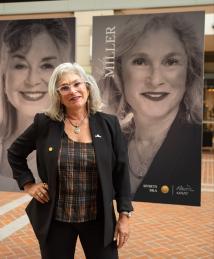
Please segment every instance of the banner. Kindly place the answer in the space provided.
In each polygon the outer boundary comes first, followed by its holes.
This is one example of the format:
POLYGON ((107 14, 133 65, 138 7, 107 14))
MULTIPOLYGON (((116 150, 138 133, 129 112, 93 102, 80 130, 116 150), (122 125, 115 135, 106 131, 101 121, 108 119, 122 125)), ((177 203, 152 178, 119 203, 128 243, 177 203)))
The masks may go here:
POLYGON ((201 139, 203 82, 204 12, 186 12, 182 13, 148 14, 136 15, 108 16, 94 17, 93 24, 92 67, 93 75, 99 84, 104 104, 104 111, 117 116, 120 122, 122 130, 128 142, 129 168, 132 197, 134 201, 141 201, 199 206, 201 189, 201 139))
MULTIPOLYGON (((12 178, 12 171, 7 160, 7 149, 16 138, 31 124, 36 113, 44 111, 49 106, 48 87, 48 82, 54 68, 61 63, 74 61, 75 57, 75 18, 58 18, 54 19, 42 19, 20 20, 0 21, 0 45, 1 49, 0 54, 0 70, 1 76, 0 85, 0 191, 19 191, 16 181, 12 178)), ((28 164, 35 177, 36 181, 40 180, 38 176, 36 165, 36 157, 34 152, 28 158, 28 164)))

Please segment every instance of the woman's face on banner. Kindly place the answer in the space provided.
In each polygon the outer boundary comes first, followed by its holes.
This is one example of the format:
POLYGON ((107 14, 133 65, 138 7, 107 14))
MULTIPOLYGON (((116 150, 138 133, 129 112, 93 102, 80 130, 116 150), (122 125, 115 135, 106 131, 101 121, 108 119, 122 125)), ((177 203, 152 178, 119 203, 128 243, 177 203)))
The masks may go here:
POLYGON ((60 63, 60 55, 59 51, 54 42, 48 33, 43 32, 36 35, 32 40, 32 45, 26 53, 21 49, 9 55, 9 60, 7 69, 6 74, 5 86, 7 97, 10 102, 16 109, 20 113, 29 116, 34 116, 38 112, 48 107, 49 105, 48 86, 48 82, 53 70, 60 63))
POLYGON ((187 66, 187 56, 183 45, 176 34, 170 29, 164 28, 157 30, 151 30, 147 32, 140 38, 136 44, 122 59, 122 75, 124 87, 125 98, 136 114, 140 114, 146 118, 152 119, 163 118, 169 114, 172 114, 177 112, 181 101, 184 95, 186 86, 187 66))

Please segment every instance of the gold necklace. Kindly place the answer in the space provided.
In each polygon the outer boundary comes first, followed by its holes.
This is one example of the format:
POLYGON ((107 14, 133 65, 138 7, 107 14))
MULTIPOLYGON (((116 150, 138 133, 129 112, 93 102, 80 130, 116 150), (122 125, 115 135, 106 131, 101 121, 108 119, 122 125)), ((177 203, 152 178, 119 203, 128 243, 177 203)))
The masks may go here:
POLYGON ((74 128, 73 130, 75 134, 79 134, 80 132, 80 127, 83 123, 87 115, 87 113, 86 113, 82 120, 79 122, 79 126, 77 123, 76 125, 72 123, 72 122, 68 116, 67 118, 69 122, 74 128))

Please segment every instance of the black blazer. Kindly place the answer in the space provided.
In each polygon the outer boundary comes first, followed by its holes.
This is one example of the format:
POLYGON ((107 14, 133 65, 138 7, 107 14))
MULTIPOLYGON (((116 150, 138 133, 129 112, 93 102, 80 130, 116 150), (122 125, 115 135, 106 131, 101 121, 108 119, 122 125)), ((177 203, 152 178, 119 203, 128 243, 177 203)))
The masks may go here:
MULTIPOLYGON (((12 168, 14 177, 17 181, 21 190, 27 182, 34 182, 34 178, 27 165, 26 157, 36 148, 38 173, 42 181, 48 183, 50 200, 48 203, 42 204, 33 198, 26 209, 29 218, 35 233, 41 245, 45 243, 53 216, 55 204, 57 188, 57 162, 61 141, 61 137, 64 130, 64 123, 52 120, 47 116, 43 114, 37 114, 32 125, 14 142, 8 150, 8 160, 12 168)), ((130 194, 130 186, 127 162, 127 146, 122 135, 118 121, 115 116, 109 115, 99 112, 89 116, 89 122, 96 158, 98 173, 100 180, 103 200, 104 216, 104 245, 109 244, 113 238, 115 222, 115 216, 113 206, 113 199, 116 199, 118 212, 125 211, 131 211, 132 209, 130 194)))
POLYGON ((191 205, 200 205, 201 187, 201 142, 202 144, 201 135, 201 125, 191 124, 182 121, 178 114, 169 131, 165 140, 156 155, 145 177, 134 196, 134 200, 137 201, 158 202, 165 203, 191 205), (162 185, 166 185, 170 188, 168 193, 164 193, 160 190, 162 185), (151 186, 157 186, 157 189, 151 186))

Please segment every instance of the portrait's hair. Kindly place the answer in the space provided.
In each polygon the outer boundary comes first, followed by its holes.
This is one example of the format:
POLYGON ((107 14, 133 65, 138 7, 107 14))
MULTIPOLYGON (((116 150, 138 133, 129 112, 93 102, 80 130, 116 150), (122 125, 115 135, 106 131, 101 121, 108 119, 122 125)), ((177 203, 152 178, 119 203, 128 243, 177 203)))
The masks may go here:
POLYGON ((144 37, 145 33, 149 33, 150 30, 158 30, 164 28, 170 28, 175 34, 181 42, 187 56, 187 69, 186 90, 180 106, 183 110, 181 117, 184 120, 190 123, 201 123, 202 117, 203 70, 203 55, 202 48, 199 43, 199 41, 191 23, 185 20, 185 15, 177 13, 170 14, 138 15, 135 15, 128 20, 123 26, 123 30, 116 35, 116 45, 114 78, 110 77, 102 78, 100 80, 101 94, 104 104, 106 107, 106 111, 117 115, 121 123, 122 128, 125 132, 129 128, 133 127, 133 115, 131 109, 124 96, 123 81, 121 70, 121 61, 124 55, 128 53, 136 44, 140 38, 144 37))
POLYGON ((27 53, 31 47, 34 39, 37 35, 44 32, 48 34, 51 38, 59 51, 60 55, 60 63, 70 61, 72 57, 71 55, 72 47, 70 41, 70 37, 68 29, 65 23, 62 19, 34 19, 30 20, 16 20, 8 22, 2 34, 2 40, 1 38, 2 45, 0 54, 1 61, 0 96, 0 107, 1 111, 0 118, 0 137, 5 139, 10 137, 16 129, 17 123, 17 119, 16 110, 8 100, 5 91, 5 75, 7 72, 8 63, 10 55, 17 51, 21 50, 23 53, 27 53))
POLYGON ((76 63, 63 63, 56 67, 51 76, 49 82, 49 87, 48 85, 50 100, 51 104, 46 113, 51 119, 60 121, 64 120, 65 116, 65 109, 64 105, 60 102, 60 95, 57 90, 58 87, 58 83, 61 79, 64 74, 68 73, 77 75, 85 82, 86 86, 89 91, 89 96, 87 101, 87 105, 88 113, 96 113, 96 112, 101 110, 102 104, 100 93, 98 86, 94 78, 90 75, 88 75, 80 65, 76 63))

